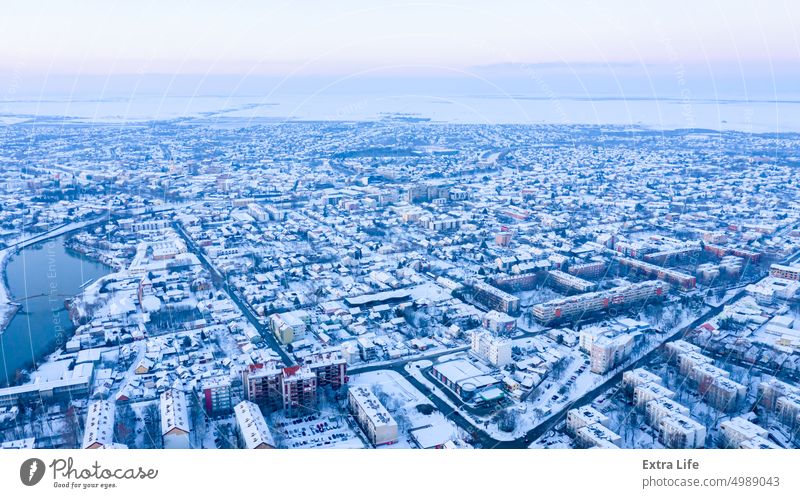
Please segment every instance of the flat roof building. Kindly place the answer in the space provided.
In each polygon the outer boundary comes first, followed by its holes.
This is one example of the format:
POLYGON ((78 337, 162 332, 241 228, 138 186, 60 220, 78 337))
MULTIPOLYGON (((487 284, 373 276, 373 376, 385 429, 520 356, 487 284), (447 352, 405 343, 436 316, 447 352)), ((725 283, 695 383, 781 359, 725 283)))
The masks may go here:
POLYGON ((579 408, 572 409, 567 412, 566 423, 567 432, 574 437, 577 436, 577 431, 583 427, 595 424, 600 424, 608 427, 609 421, 608 417, 592 407, 590 404, 579 408))
POLYGON ((701 348, 684 340, 680 339, 678 340, 666 343, 665 347, 666 349, 669 363, 674 365, 678 364, 680 355, 686 353, 695 352, 700 354, 701 348))
POLYGON ((703 448, 705 445, 706 431, 705 427, 687 416, 679 414, 674 414, 661 419, 660 425, 659 438, 660 442, 667 448, 688 449, 703 448))
POLYGON ((478 329, 474 329, 471 333, 471 351, 495 366, 501 367, 512 362, 512 342, 508 339, 496 336, 486 330, 478 329))
POLYGON ((719 445, 723 448, 738 448, 745 441, 758 437, 765 438, 768 434, 767 430, 753 423, 742 417, 736 417, 720 423, 720 436, 719 445))
POLYGON ((602 447, 600 448, 618 447, 622 441, 621 437, 600 423, 596 423, 591 425, 582 427, 577 430, 577 434, 576 443, 579 447, 583 448, 602 447))
POLYGON ((658 299, 665 295, 668 289, 668 285, 660 281, 647 281, 638 283, 590 293, 580 294, 571 297, 557 299, 534 305, 531 309, 534 318, 541 323, 545 324, 562 320, 566 320, 607 310, 611 308, 622 308, 651 299, 658 299))
POLYGON ((633 398, 633 402, 636 408, 642 411, 645 411, 646 406, 650 401, 662 398, 673 398, 675 394, 674 392, 655 382, 651 382, 646 384, 640 384, 634 388, 633 398))
POLYGON ((780 449, 781 447, 773 443, 764 437, 756 436, 754 438, 742 441, 739 446, 740 449, 780 449))
POLYGON ((661 420, 666 417, 677 414, 688 416, 690 412, 688 408, 669 398, 663 397, 647 402, 645 409, 647 424, 657 430, 660 428, 661 420))
POLYGON ((500 384, 500 380, 487 374, 468 361, 463 359, 453 360, 436 364, 432 368, 432 373, 434 377, 464 399, 470 399, 472 395, 479 390, 500 384))
POLYGON ((770 276, 796 281, 800 280, 800 265, 789 265, 773 264, 770 268, 770 276))
POLYGON ((632 395, 635 387, 642 384, 654 383, 661 384, 662 380, 660 376, 651 372, 644 368, 636 368, 636 369, 625 371, 623 374, 622 384, 624 389, 628 395, 632 395))
POLYGON ((353 386, 348 391, 348 398, 350 410, 371 443, 376 446, 395 443, 398 439, 398 427, 395 420, 378 399, 368 388, 361 386, 353 386))

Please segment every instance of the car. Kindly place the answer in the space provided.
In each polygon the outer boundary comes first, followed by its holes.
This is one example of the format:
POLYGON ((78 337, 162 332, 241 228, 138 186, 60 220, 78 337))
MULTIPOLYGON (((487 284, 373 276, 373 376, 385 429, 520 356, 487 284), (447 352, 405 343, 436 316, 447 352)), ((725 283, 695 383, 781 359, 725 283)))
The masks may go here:
POLYGON ((552 399, 550 400, 555 401, 559 399, 559 396, 557 395, 555 395, 550 398, 552 399))

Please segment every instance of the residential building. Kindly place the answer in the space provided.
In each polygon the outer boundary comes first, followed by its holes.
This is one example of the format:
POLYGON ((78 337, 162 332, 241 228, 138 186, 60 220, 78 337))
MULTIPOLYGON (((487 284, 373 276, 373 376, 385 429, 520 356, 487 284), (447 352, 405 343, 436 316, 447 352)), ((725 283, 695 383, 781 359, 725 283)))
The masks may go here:
POLYGON ((785 425, 793 429, 797 427, 800 422, 800 395, 793 393, 788 393, 778 398, 775 410, 780 421, 785 425))
POLYGON ((343 358, 340 349, 312 353, 303 358, 303 363, 317 376, 317 385, 320 387, 330 386, 335 389, 342 387, 347 383, 347 361, 343 358))
POLYGON ((739 448, 743 442, 757 437, 766 438, 768 434, 767 430, 757 425, 742 417, 736 417, 720 423, 720 434, 719 445, 723 448, 739 448))
POLYGON ((623 388, 628 395, 632 395, 635 388, 636 387, 642 384, 647 384, 652 383, 661 384, 662 380, 661 377, 642 367, 626 371, 623 373, 622 384, 623 388))
POLYGON ((576 445, 581 448, 590 448, 594 447, 609 448, 618 447, 622 441, 621 437, 600 423, 594 424, 582 427, 577 430, 576 445))
POLYGON ((722 412, 730 413, 738 410, 745 400, 747 389, 745 386, 725 377, 717 377, 705 392, 704 397, 705 401, 711 406, 722 412))
POLYGON ((678 414, 674 414, 662 418, 660 422, 659 435, 659 440, 666 448, 681 449, 687 449, 702 448, 705 446, 706 430, 704 426, 685 415, 678 414))
POLYGON ((677 414, 689 416, 689 409, 686 407, 667 397, 660 397, 647 402, 645 409, 647 424, 657 430, 659 430, 661 421, 663 418, 677 414))
POLYGON ((561 320, 567 320, 615 308, 622 308, 649 300, 657 300, 666 294, 668 288, 665 283, 658 281, 648 281, 590 293, 580 294, 566 298, 557 299, 535 305, 531 309, 533 316, 541 323, 545 324, 561 320))
POLYGON ((349 408, 370 442, 376 446, 395 443, 398 439, 398 426, 395 420, 378 399, 369 389, 363 386, 354 386, 349 388, 348 393, 349 408))
POLYGON ((316 409, 317 401, 317 377, 308 366, 295 366, 282 369, 281 386, 283 409, 291 414, 310 411, 316 409))
POLYGON ((306 312, 301 310, 297 310, 292 312, 278 313, 271 315, 269 320, 270 328, 280 342, 285 345, 300 339, 304 336, 310 321, 310 315, 306 312))
POLYGON ((487 283, 479 281, 472 284, 473 295, 474 299, 480 303, 492 309, 509 314, 517 314, 519 311, 520 303, 518 298, 487 283))
POLYGON ((243 385, 245 389, 245 395, 246 399, 270 410, 282 408, 283 404, 283 400, 281 384, 283 373, 282 368, 273 363, 249 365, 242 373, 243 385))
POLYGON ((275 441, 263 415, 259 407, 255 403, 248 401, 242 401, 234 407, 234 412, 237 425, 237 435, 239 447, 245 449, 272 449, 276 447, 275 441))
POLYGON ((773 264, 770 268, 770 276, 776 277, 784 279, 796 281, 800 280, 800 265, 789 265, 773 264))
POLYGON ((232 409, 231 383, 229 378, 222 376, 216 376, 203 381, 199 392, 202 405, 206 412, 211 416, 217 416, 230 413, 232 409))
POLYGON ((162 439, 162 444, 165 449, 186 449, 191 448, 190 439, 190 433, 189 416, 187 402, 184 392, 176 389, 166 389, 160 396, 161 427, 162 439))
POLYGON ((474 329, 471 333, 471 351, 495 366, 501 367, 512 362, 512 358, 511 354, 512 344, 509 339, 498 337, 485 330, 479 329, 474 329))
POLYGON ((800 389, 790 385, 771 376, 768 380, 760 382, 757 391, 757 397, 758 403, 766 409, 772 411, 777 408, 777 399, 789 393, 800 394, 800 389))
POLYGON ((599 337, 593 342, 590 356, 591 366, 591 372, 599 374, 604 374, 620 365, 631 353, 635 344, 635 340, 636 336, 632 334, 621 334, 614 336, 603 335, 599 337))
POLYGON ((549 271, 547 282, 550 286, 562 291, 584 293, 592 291, 596 288, 596 284, 573 275, 555 269, 549 271))
POLYGON ((87 411, 82 448, 85 449, 95 449, 110 448, 114 446, 113 439, 114 435, 115 407, 113 402, 104 400, 99 400, 89 404, 87 411))
POLYGON ((679 362, 680 355, 693 352, 700 354, 701 348, 684 340, 681 339, 669 342, 665 344, 669 364, 677 365, 679 362))
POLYGON ((569 410, 567 413, 566 426, 567 433, 576 438, 579 429, 595 424, 600 424, 609 427, 609 417, 595 409, 590 404, 582 407, 569 410))
POLYGON ((516 327, 516 319, 502 312, 495 310, 491 310, 485 314, 483 320, 483 326, 487 329, 495 333, 511 333, 516 327))
POLYGON ((635 387, 633 393, 633 402, 636 408, 642 411, 645 411, 647 405, 650 401, 662 398, 673 398, 675 394, 674 392, 655 382, 649 382, 651 383, 641 384, 635 387))

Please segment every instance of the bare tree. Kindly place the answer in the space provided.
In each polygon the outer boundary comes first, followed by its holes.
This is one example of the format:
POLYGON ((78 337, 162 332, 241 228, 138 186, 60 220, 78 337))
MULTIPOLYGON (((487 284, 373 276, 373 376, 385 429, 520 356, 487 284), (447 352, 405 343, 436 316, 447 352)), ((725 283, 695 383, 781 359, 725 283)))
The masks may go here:
POLYGON ((152 403, 147 405, 143 412, 144 428, 145 435, 144 440, 144 448, 161 448, 162 446, 160 411, 159 407, 156 403, 152 403))
POLYGON ((122 403, 117 406, 115 413, 115 422, 114 431, 116 441, 120 442, 131 448, 135 447, 136 437, 136 414, 128 403, 122 403))
POLYGON ((77 448, 79 443, 81 428, 77 410, 74 405, 70 404, 67 409, 64 419, 62 434, 65 446, 69 448, 77 448))

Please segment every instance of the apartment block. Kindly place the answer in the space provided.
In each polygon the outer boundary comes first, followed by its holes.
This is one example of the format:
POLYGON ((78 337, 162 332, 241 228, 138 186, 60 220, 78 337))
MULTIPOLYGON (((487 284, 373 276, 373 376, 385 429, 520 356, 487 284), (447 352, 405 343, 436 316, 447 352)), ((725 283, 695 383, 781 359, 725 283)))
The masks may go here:
POLYGON ((242 401, 234 407, 234 411, 237 425, 237 437, 240 448, 249 449, 271 449, 276 447, 275 441, 263 415, 259 407, 255 403, 248 401, 242 401))
POLYGON ((348 389, 348 400, 350 410, 371 443, 376 446, 396 443, 398 438, 398 427, 396 421, 370 390, 362 386, 355 386, 348 389))

